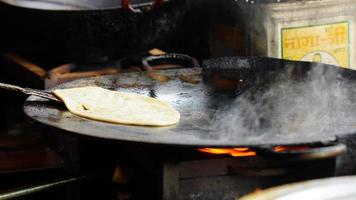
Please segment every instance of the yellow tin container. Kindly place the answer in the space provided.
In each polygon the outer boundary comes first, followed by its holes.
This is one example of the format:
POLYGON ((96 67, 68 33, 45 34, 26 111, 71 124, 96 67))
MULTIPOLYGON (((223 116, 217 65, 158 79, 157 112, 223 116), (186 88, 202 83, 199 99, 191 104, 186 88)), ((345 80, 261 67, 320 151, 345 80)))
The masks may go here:
POLYGON ((356 69, 356 42, 355 38, 356 34, 355 30, 356 14, 356 0, 302 0, 300 1, 292 0, 281 2, 265 3, 266 1, 259 3, 247 0, 239 0, 235 1, 239 15, 243 16, 244 22, 237 25, 233 29, 246 30, 239 35, 240 39, 235 41, 245 40, 245 43, 236 44, 235 49, 244 49, 234 54, 247 55, 256 55, 274 57, 293 60, 314 61, 356 69))

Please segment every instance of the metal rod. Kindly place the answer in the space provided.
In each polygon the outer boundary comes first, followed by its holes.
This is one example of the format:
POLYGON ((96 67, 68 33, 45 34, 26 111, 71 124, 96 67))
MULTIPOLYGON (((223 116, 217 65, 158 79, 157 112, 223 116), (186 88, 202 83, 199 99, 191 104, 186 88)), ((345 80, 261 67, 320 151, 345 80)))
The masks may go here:
POLYGON ((85 177, 81 176, 83 177, 78 177, 61 180, 47 183, 37 185, 33 185, 25 187, 15 189, 3 192, 0 193, 0 200, 11 199, 24 196, 35 193, 44 191, 63 185, 67 184, 72 182, 79 181, 85 178, 85 177))

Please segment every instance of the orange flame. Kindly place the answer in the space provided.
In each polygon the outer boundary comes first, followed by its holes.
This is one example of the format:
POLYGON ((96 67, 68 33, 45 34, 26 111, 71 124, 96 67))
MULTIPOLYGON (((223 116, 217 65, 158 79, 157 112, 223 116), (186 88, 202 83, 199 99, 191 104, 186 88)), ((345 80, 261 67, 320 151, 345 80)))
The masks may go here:
POLYGON ((198 151, 213 154, 228 154, 234 157, 238 157, 255 156, 256 154, 256 152, 251 150, 252 149, 246 148, 199 148, 198 151))
MULTIPOLYGON (((212 154, 217 154, 221 155, 228 154, 234 157, 239 157, 256 156, 256 152, 249 148, 245 148, 242 147, 238 148, 198 148, 197 150, 201 152, 212 154)), ((312 147, 306 146, 275 146, 273 149, 273 151, 278 152, 283 152, 297 150, 303 150, 311 148, 312 147)))
POLYGON ((277 146, 272 149, 276 152, 294 151, 292 150, 304 150, 312 148, 308 146, 277 146))

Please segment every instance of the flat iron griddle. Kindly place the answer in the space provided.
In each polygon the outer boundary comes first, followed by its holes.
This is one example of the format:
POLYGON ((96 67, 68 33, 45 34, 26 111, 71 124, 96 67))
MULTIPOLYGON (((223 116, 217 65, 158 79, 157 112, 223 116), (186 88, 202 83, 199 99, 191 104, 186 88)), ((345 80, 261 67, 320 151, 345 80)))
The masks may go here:
POLYGON ((302 136, 298 135, 279 134, 273 135, 263 135, 259 136, 254 133, 246 134, 241 134, 238 129, 233 133, 225 133, 218 130, 212 126, 211 121, 212 117, 220 107, 228 104, 229 98, 222 94, 216 93, 206 84, 202 81, 201 68, 191 68, 189 69, 177 69, 160 71, 160 73, 170 77, 171 81, 163 83, 153 80, 147 76, 147 72, 129 73, 81 79, 66 83, 59 86, 56 88, 65 88, 89 86, 97 86, 113 90, 128 92, 134 92, 150 96, 154 96, 158 98, 170 102, 181 114, 181 121, 177 125, 166 127, 151 127, 122 125, 103 122, 83 118, 72 114, 63 106, 39 97, 31 96, 27 99, 24 105, 24 110, 27 115, 34 120, 44 124, 78 134, 95 137, 114 140, 154 144, 177 145, 201 147, 224 147, 274 145, 292 145, 316 143, 327 143, 336 141, 336 136, 324 134, 320 135, 306 133, 302 136), (179 75, 187 76, 195 80, 199 80, 199 84, 193 84, 181 81, 179 75))

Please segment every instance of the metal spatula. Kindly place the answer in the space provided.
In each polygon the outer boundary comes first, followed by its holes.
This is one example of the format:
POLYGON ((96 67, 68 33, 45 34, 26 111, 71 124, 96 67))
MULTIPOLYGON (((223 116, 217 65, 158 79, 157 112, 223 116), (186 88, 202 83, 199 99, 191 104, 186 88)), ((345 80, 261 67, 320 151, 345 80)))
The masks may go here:
POLYGON ((29 88, 24 88, 17 86, 9 84, 4 83, 0 83, 0 88, 1 88, 14 91, 20 92, 25 94, 37 96, 45 98, 51 100, 59 102, 63 102, 61 100, 56 97, 50 92, 42 90, 35 89, 29 88))

